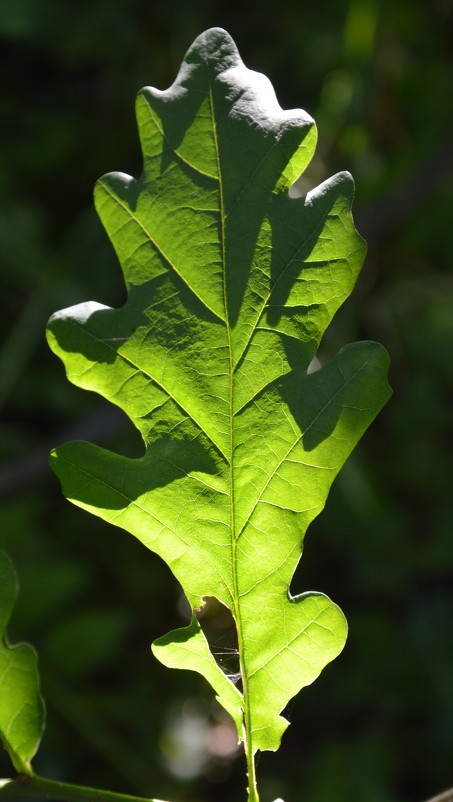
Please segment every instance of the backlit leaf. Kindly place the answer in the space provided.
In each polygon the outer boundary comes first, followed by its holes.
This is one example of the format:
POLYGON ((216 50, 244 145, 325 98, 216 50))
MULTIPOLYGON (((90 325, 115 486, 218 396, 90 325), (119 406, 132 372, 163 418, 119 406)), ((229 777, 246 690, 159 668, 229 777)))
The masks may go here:
POLYGON ((91 301, 60 312, 49 321, 49 344, 65 363, 68 378, 78 386, 95 391, 122 408, 141 432, 146 448, 143 458, 129 459, 83 441, 56 448, 51 459, 67 497, 77 505, 129 531, 164 559, 181 583, 194 612, 205 597, 214 596, 230 609, 237 627, 241 674, 239 691, 220 670, 194 615, 189 627, 171 633, 155 642, 153 651, 165 665, 196 670, 207 678, 236 722, 247 752, 277 749, 288 722, 280 714, 287 702, 342 650, 346 636, 345 618, 337 606, 320 592, 289 596, 289 585, 300 556, 306 528, 324 506, 331 483, 358 440, 388 398, 387 355, 381 346, 367 341, 347 346, 318 372, 307 372, 327 325, 353 287, 366 252, 350 216, 354 185, 348 173, 337 174, 299 199, 289 198, 288 189, 312 158, 316 140, 315 123, 303 110, 282 111, 267 78, 245 68, 229 35, 218 28, 202 33, 187 53, 175 83, 165 91, 145 87, 138 96, 137 111, 145 171, 139 180, 114 172, 99 180, 95 195, 97 209, 121 262, 128 294, 125 306, 116 310, 91 301))

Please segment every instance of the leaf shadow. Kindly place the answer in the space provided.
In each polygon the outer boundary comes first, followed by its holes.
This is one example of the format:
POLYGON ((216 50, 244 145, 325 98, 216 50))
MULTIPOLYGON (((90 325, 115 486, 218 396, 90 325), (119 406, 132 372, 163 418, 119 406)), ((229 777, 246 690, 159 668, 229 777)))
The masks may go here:
POLYGON ((166 345, 167 350, 180 349, 187 336, 187 320, 190 316, 204 324, 218 324, 217 318, 190 290, 176 273, 168 272, 140 284, 130 286, 127 299, 123 306, 116 308, 109 307, 93 302, 84 303, 67 309, 53 316, 49 323, 49 328, 60 349, 67 354, 80 354, 87 360, 95 364, 113 364, 121 352, 121 347, 133 338, 137 330, 147 328, 153 331, 153 335, 160 346, 166 345), (172 291, 178 298, 180 308, 184 312, 174 309, 172 320, 165 318, 165 326, 158 325, 159 305, 159 296, 163 296, 160 301, 163 309, 172 291), (155 319, 150 322, 150 312, 152 308, 155 319), (171 292, 167 287, 170 282, 171 292))
POLYGON ((340 438, 348 442, 357 439, 360 425, 360 419, 367 416, 376 404, 373 391, 379 372, 379 366, 374 364, 376 344, 365 341, 345 345, 328 363, 318 370, 308 374, 302 369, 294 369, 280 378, 275 383, 282 400, 286 403, 300 431, 304 450, 308 452, 312 451, 330 437, 334 437, 336 441, 340 438), (335 432, 339 419, 343 417, 341 434, 335 432))

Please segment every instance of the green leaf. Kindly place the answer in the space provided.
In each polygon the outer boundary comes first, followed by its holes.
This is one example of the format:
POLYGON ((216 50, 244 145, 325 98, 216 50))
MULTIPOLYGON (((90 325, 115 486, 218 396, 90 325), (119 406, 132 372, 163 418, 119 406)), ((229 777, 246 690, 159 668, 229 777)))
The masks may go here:
POLYGON ((235 719, 249 756, 257 750, 276 750, 288 722, 279 714, 292 696, 316 678, 324 666, 342 650, 346 636, 346 622, 339 608, 320 592, 290 596, 289 585, 299 559, 307 526, 324 506, 331 483, 358 440, 388 398, 387 355, 379 345, 367 341, 347 346, 319 372, 307 373, 327 325, 353 287, 365 254, 365 244, 354 229, 351 213, 353 182, 348 173, 340 173, 299 199, 290 198, 287 190, 312 158, 316 140, 315 123, 303 110, 282 111, 267 78, 245 68, 229 35, 217 28, 201 34, 187 53, 176 81, 166 92, 147 87, 138 96, 137 113, 144 158, 144 173, 138 181, 119 172, 106 175, 96 184, 96 207, 122 264, 128 296, 121 310, 87 302, 55 314, 48 325, 49 345, 65 362, 68 378, 78 386, 97 392, 124 409, 141 433, 147 450, 141 459, 130 459, 80 441, 58 447, 50 458, 67 497, 77 505, 131 532, 162 557, 181 583, 194 612, 205 597, 214 596, 231 610, 237 627, 242 685, 241 694, 219 670, 196 621, 156 642, 154 652, 165 664, 197 670, 209 680, 235 719), (244 714, 238 715, 238 696, 244 714))
POLYGON ((183 668, 195 671, 203 675, 208 681, 218 694, 218 700, 230 714, 234 720, 239 733, 242 729, 242 695, 226 676, 213 658, 207 641, 195 615, 193 615, 191 623, 188 627, 175 630, 156 640, 152 646, 153 653, 165 666, 173 668, 183 668))
POLYGON ((30 762, 35 754, 41 739, 44 726, 44 706, 39 691, 39 678, 37 666, 37 654, 29 644, 23 643, 12 646, 7 642, 6 629, 18 592, 17 580, 12 563, 4 553, 0 552, 0 738, 4 747, 8 753, 16 770, 20 773, 31 774, 30 762))

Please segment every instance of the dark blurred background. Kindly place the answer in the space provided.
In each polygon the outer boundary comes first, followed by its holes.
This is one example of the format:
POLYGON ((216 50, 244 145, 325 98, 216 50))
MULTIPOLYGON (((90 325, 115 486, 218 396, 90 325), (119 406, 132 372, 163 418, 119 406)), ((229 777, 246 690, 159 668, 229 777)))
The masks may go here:
MULTIPOLYGON (((243 756, 235 752, 231 729, 203 680, 192 673, 167 670, 150 655, 149 642, 183 622, 181 592, 164 564, 130 536, 66 503, 46 463, 49 447, 78 436, 128 454, 140 453, 132 427, 100 398, 72 387, 43 339, 46 319, 54 310, 90 299, 119 306, 125 298, 118 264, 92 206, 92 187, 98 176, 113 169, 139 175, 141 162, 133 108, 136 91, 148 83, 164 89, 173 81, 186 48, 201 31, 216 24, 226 28, 236 41, 246 65, 271 77, 283 108, 303 107, 317 120, 320 142, 306 181, 312 185, 341 169, 350 169, 356 180, 355 220, 359 230, 369 241, 369 256, 353 296, 338 313, 319 354, 323 362, 348 341, 366 338, 384 343, 391 355, 394 396, 338 477, 324 513, 311 527, 292 591, 323 590, 341 605, 350 623, 350 636, 344 653, 289 706, 290 725, 279 754, 262 753, 258 766, 263 802, 280 797, 289 802, 419 802, 453 785, 453 550, 452 449, 453 319, 451 155, 446 144, 451 131, 452 7, 450 0, 353 0, 252 2, 105 0, 0 0, 0 29, 2 58, 0 267, 1 295, 0 401, 1 405, 0 546, 14 558, 22 590, 11 626, 11 640, 28 639, 38 647, 49 722, 34 768, 50 777, 183 802, 245 800, 243 756)), ((223 621, 207 610, 220 639, 223 621)), ((5 758, 2 774, 11 773, 5 758)))

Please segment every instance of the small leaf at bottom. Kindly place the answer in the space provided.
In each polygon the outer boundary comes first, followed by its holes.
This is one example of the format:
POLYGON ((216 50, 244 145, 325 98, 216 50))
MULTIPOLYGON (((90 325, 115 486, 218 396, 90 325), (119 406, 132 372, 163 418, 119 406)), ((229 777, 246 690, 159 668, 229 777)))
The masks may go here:
POLYGON ((13 565, 7 556, 0 552, 0 738, 16 770, 20 773, 31 774, 30 762, 36 752, 41 738, 44 725, 44 704, 39 692, 39 678, 37 666, 37 654, 31 645, 22 643, 12 646, 7 642, 6 629, 18 591, 17 581, 13 565))

